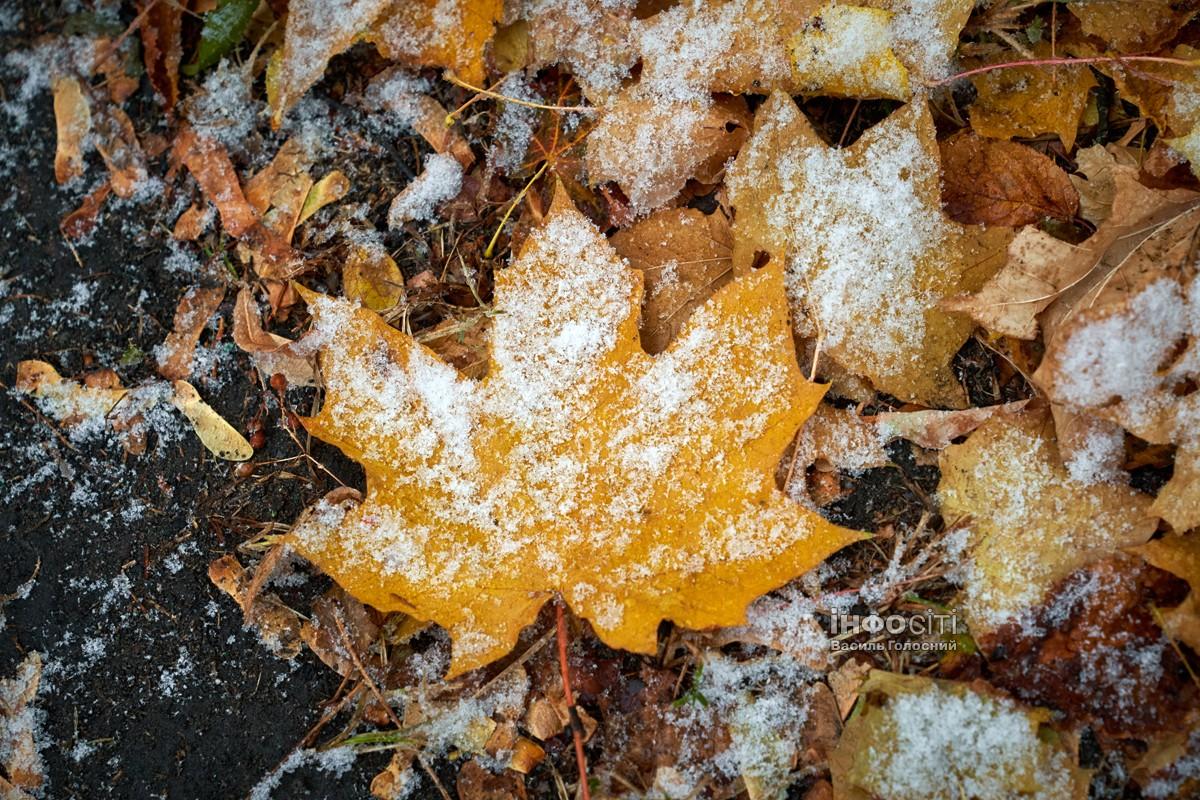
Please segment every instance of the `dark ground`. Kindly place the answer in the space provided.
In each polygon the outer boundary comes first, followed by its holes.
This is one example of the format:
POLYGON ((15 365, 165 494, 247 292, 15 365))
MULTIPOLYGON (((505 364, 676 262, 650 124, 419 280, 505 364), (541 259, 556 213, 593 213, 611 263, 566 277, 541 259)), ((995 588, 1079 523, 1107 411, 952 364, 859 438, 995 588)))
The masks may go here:
MULTIPOLYGON (((12 593, 36 573, 27 597, 6 603, 0 628, 0 677, 11 677, 28 650, 40 651, 47 666, 37 705, 43 713, 41 741, 48 779, 45 798, 224 798, 244 796, 286 757, 320 715, 320 703, 334 693, 340 679, 306 650, 291 663, 272 656, 243 625, 238 608, 207 580, 208 562, 234 550, 248 529, 229 518, 291 521, 304 504, 328 488, 300 461, 265 480, 235 477, 235 465, 213 459, 186 429, 176 443, 154 442, 143 456, 127 456, 118 445, 90 442, 73 449, 10 389, 20 359, 49 360, 65 376, 79 376, 89 367, 114 367, 127 387, 154 376, 151 352, 170 328, 176 300, 197 276, 165 266, 167 231, 144 231, 147 215, 162 216, 164 199, 105 213, 91 243, 71 249, 58 231, 59 218, 75 207, 87 187, 60 188, 53 182, 54 125, 50 95, 42 92, 29 103, 29 122, 21 129, 0 113, 0 372, 0 596, 12 593), (82 302, 64 302, 82 281, 82 302)), ((197 385, 206 400, 241 431, 260 410, 258 379, 225 334, 216 348, 226 348, 222 380, 197 385)), ((273 797, 365 797, 370 779, 387 758, 366 755, 339 777, 307 767, 285 776, 273 797)), ((23 10, 26 30, 0 32, 0 56, 24 47, 58 10, 27 5, 23 10)), ((266 415, 267 442, 259 458, 296 456, 298 447, 276 424, 278 409, 266 415)), ((16 89, 9 74, 1 82, 7 100, 16 89)), ((134 116, 149 101, 139 96, 130 101, 134 116)), ((325 464, 337 464, 333 453, 313 451, 325 464)), ((86 181, 103 172, 94 163, 86 181)))

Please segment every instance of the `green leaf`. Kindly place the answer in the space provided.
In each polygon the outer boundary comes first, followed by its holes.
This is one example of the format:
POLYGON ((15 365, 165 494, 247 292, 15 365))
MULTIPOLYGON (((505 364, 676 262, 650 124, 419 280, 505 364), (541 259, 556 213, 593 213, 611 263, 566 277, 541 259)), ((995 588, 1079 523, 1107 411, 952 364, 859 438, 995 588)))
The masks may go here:
POLYGON ((1039 43, 1042 39, 1044 30, 1044 21, 1040 16, 1035 18, 1027 27, 1025 32, 1030 43, 1035 44, 1039 43))
POLYGON ((183 72, 187 75, 193 76, 217 63, 221 58, 240 42, 260 0, 223 0, 218 7, 204 15, 204 21, 199 45, 191 63, 183 67, 183 72))

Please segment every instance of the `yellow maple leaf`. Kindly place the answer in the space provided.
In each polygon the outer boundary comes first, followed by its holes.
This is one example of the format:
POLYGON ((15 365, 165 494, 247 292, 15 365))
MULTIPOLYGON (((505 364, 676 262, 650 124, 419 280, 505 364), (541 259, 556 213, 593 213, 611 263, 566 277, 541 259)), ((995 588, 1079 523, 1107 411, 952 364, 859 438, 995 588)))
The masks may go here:
POLYGON ((974 329, 971 320, 942 311, 938 302, 968 286, 980 287, 1002 264, 1010 231, 964 227, 945 218, 941 210, 939 158, 932 120, 923 101, 901 108, 847 149, 833 149, 824 144, 789 96, 775 92, 757 113, 754 134, 731 168, 727 183, 735 210, 734 270, 745 273, 762 252, 787 266, 787 291, 799 335, 820 338, 824 352, 849 371, 869 378, 877 388, 905 400, 931 405, 964 406, 966 397, 950 369, 950 360, 974 329))
POLYGON ((964 612, 973 633, 978 639, 1041 603, 1060 579, 1115 549, 1143 543, 1157 527, 1149 512, 1150 498, 1118 483, 1086 483, 1071 476, 1060 461, 1049 414, 1044 409, 995 417, 976 430, 965 443, 947 448, 940 459, 942 512, 948 523, 960 522, 967 529, 967 544, 972 560, 965 585, 964 612))
POLYGON ((775 484, 773 472, 796 429, 817 405, 826 388, 802 379, 791 347, 779 267, 770 267, 733 282, 696 310, 667 351, 653 358, 639 344, 640 273, 629 269, 593 225, 560 195, 542 227, 530 237, 513 265, 497 274, 488 372, 480 382, 465 377, 372 312, 334 298, 309 294, 327 393, 321 413, 304 421, 308 429, 365 466, 368 496, 357 508, 318 505, 290 534, 292 544, 361 600, 382 610, 400 610, 446 627, 453 638, 452 674, 478 667, 508 652, 543 604, 557 591, 613 647, 653 653, 659 623, 664 617, 690 628, 743 623, 750 600, 798 575, 862 534, 836 527, 784 497, 775 484))
POLYGON ((395 4, 374 26, 366 37, 374 43, 385 58, 417 66, 438 66, 448 68, 470 84, 481 85, 485 79, 484 49, 492 37, 503 10, 503 0, 406 0, 395 4))

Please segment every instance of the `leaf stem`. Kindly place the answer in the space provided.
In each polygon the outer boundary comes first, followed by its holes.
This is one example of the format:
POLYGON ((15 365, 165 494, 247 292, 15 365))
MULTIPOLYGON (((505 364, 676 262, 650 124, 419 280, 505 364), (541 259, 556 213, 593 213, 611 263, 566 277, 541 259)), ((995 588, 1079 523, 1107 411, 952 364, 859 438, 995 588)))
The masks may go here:
POLYGON ((565 601, 560 597, 556 603, 556 618, 558 653, 565 700, 567 704, 579 775, 579 787, 583 800, 590 800, 590 788, 588 782, 586 757, 584 752, 583 727, 579 717, 569 677, 567 654, 568 641, 564 610, 565 601))
POLYGON ((532 186, 538 180, 548 167, 550 163, 547 159, 516 196, 514 197, 487 246, 484 252, 484 257, 489 258, 493 257, 494 248, 500 234, 511 215, 532 186))

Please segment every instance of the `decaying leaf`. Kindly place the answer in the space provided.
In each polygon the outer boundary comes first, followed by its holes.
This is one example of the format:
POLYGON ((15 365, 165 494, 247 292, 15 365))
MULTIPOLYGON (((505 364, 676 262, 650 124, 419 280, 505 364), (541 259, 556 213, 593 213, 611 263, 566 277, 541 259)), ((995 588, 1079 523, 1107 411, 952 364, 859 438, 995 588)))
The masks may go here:
POLYGON ((233 461, 245 461, 253 457, 254 450, 244 437, 201 399, 193 386, 185 381, 177 379, 174 383, 175 391, 173 403, 190 421, 201 441, 210 452, 222 459, 233 461))
POLYGON ((95 228, 98 216, 103 207, 104 203, 112 192, 111 182, 105 181, 94 190, 85 196, 79 207, 63 217, 59 226, 61 232, 69 239, 78 239, 87 237, 95 228))
POLYGON ((904 412, 885 412, 872 417, 880 436, 887 441, 897 438, 906 439, 923 448, 940 450, 950 445, 954 439, 967 435, 989 420, 997 416, 1017 413, 1027 405, 1027 399, 1009 403, 991 406, 948 411, 934 410, 924 410, 904 412))
POLYGON ((1200 89, 1200 76, 1195 65, 1200 55, 1200 49, 1181 43, 1169 54, 1180 63, 1153 62, 1133 68, 1129 65, 1113 64, 1104 70, 1114 79, 1122 97, 1132 102, 1160 128, 1161 141, 1170 147, 1169 153, 1181 155, 1191 161, 1193 173, 1200 169, 1200 111, 1195 99, 1200 89))
POLYGON ((226 555, 211 562, 208 569, 208 575, 211 582, 231 597, 243 609, 246 624, 257 630, 264 645, 279 657, 291 659, 298 654, 303 645, 301 638, 301 621, 298 614, 286 606, 273 595, 263 595, 252 605, 246 604, 246 593, 252 579, 233 555, 226 555))
POLYGON ((1198 435, 1181 444, 1176 452, 1172 477, 1158 492, 1150 512, 1166 521, 1175 531, 1182 532, 1200 527, 1200 440, 1200 432, 1193 428, 1191 432, 1198 435))
POLYGON ((293 0, 289 3, 282 54, 276 63, 274 79, 268 78, 272 125, 277 128, 281 125, 284 114, 294 106, 309 88, 321 78, 330 59, 344 50, 393 4, 390 0, 355 0, 334 4, 321 0, 293 0))
POLYGON ((264 331, 251 289, 243 288, 239 292, 233 311, 232 338, 239 348, 250 354, 256 367, 265 375, 283 374, 289 385, 300 386, 315 385, 316 380, 313 367, 309 360, 294 347, 295 343, 281 336, 264 331))
POLYGON ((195 241, 208 227, 211 223, 214 215, 212 206, 205 203, 198 204, 194 203, 187 208, 176 221, 172 234, 177 241, 195 241))
POLYGON ((889 465, 890 460, 884 446, 886 441, 872 419, 860 416, 852 409, 841 409, 822 404, 806 422, 796 439, 792 471, 801 476, 807 467, 816 463, 825 470, 834 469, 856 471, 889 465))
POLYGON ((201 335, 209 320, 219 307, 225 293, 224 287, 192 287, 181 297, 176 309, 173 328, 156 353, 158 373, 169 380, 183 380, 191 375, 194 352, 201 335))
POLYGON ((1053 585, 1073 571, 1114 549, 1143 543, 1157 527, 1149 512, 1150 498, 1117 483, 1085 483, 1069 475, 1059 457, 1049 414, 1042 410, 995 417, 976 430, 963 444, 947 447, 940 460, 942 513, 950 524, 959 523, 965 528, 971 562, 961 602, 973 635, 979 638, 1041 603, 1053 585))
POLYGON ((65 183, 82 175, 85 169, 84 154, 92 124, 90 106, 79 79, 72 76, 65 76, 53 79, 52 86, 57 137, 57 145, 55 157, 55 178, 58 183, 65 183))
POLYGON ((748 135, 750 116, 745 101, 736 97, 724 97, 711 102, 708 98, 674 99, 649 91, 638 85, 620 93, 587 138, 586 162, 592 182, 613 181, 619 184, 637 211, 645 212, 663 205, 680 191, 688 179, 703 172, 719 172, 724 163, 739 150, 748 135))
POLYGON ((987 653, 991 683, 1025 701, 1060 711, 1071 726, 1088 725, 1111 736, 1148 737, 1156 733, 1179 729, 1197 706, 1197 689, 1181 658, 1158 624, 1155 607, 1176 606, 1186 588, 1181 581, 1129 554, 1116 552, 1075 572, 1056 585, 1045 601, 1030 613, 1023 624, 1007 624, 981 645, 987 653))
POLYGON ((696 209, 677 208, 662 210, 611 237, 610 242, 619 254, 643 274, 645 292, 642 304, 641 342, 644 350, 651 354, 663 352, 694 310, 732 278, 732 233, 729 220, 720 210, 707 215, 696 209))
POLYGON ((942 196, 947 215, 956 221, 965 224, 1019 226, 1037 223, 1046 218, 1070 220, 1078 210, 1079 196, 1066 173, 1045 155, 1019 143, 985 138, 963 131, 940 143, 943 173, 942 196))
POLYGON ((1159 610, 1164 631, 1175 640, 1185 643, 1195 651, 1200 652, 1200 535, 1194 533, 1185 535, 1169 535, 1129 549, 1157 568, 1165 570, 1186 581, 1190 588, 1189 594, 1178 606, 1159 610))
POLYGON ((452 674, 483 665, 505 653, 555 591, 612 646, 650 653, 663 617, 692 628, 741 623, 749 600, 785 582, 861 535, 832 525, 788 500, 774 485, 774 469, 795 428, 816 407, 824 388, 803 381, 793 359, 782 301, 782 270, 774 265, 733 282, 698 309, 666 352, 652 359, 638 346, 639 273, 628 269, 599 232, 560 194, 542 227, 530 237, 513 265, 497 273, 490 367, 482 382, 468 380, 369 310, 327 297, 309 294, 326 386, 326 404, 305 426, 365 466, 370 494, 360 507, 320 507, 288 537, 295 547, 361 600, 381 610, 400 610, 445 626, 453 638, 452 674))
POLYGON ((1139 0, 1135 4, 1125 0, 1072 0, 1065 5, 1079 20, 1085 33, 1099 38, 1121 53, 1140 53, 1153 51, 1170 41, 1197 12, 1197 4, 1188 0, 1139 0))
POLYGON ((1088 774, 1075 766, 1073 754, 1062 737, 1049 728, 1050 712, 1039 709, 1028 709, 998 694, 989 694, 965 684, 873 670, 860 689, 862 699, 846 726, 830 762, 835 800, 959 800, 963 798, 1038 798, 1063 800, 1087 798, 1088 774))
POLYGON ((503 11, 503 0, 411 0, 407 2, 391 3, 388 11, 370 29, 368 36, 385 58, 413 65, 446 67, 468 82, 479 87, 485 80, 484 50, 503 11))
POLYGON ((139 0, 138 7, 146 16, 139 29, 144 55, 143 60, 151 84, 167 111, 173 109, 179 98, 178 76, 182 55, 182 29, 185 7, 178 3, 153 0, 139 0))
POLYGON ((148 176, 145 154, 137 137, 131 120, 121 108, 112 104, 104 104, 93 109, 94 143, 108 170, 113 191, 118 197, 127 199, 133 197, 144 184, 148 176))
POLYGON ((88 420, 105 419, 127 393, 127 389, 110 387, 91 387, 74 381, 64 380, 53 366, 43 361, 27 360, 18 363, 15 390, 39 398, 41 409, 55 419, 68 427, 88 420))
POLYGON ((371 110, 393 114, 410 126, 438 153, 450 153, 465 170, 473 164, 475 156, 458 123, 446 124, 450 119, 446 109, 436 99, 425 93, 427 86, 414 79, 410 72, 400 67, 394 67, 382 72, 373 78, 364 96, 364 104, 371 110))
MULTIPOLYGON (((977 134, 993 138, 1032 137, 1045 133, 1056 133, 1068 151, 1073 147, 1080 123, 1087 106, 1088 92, 1097 84, 1088 66, 1039 66, 992 70, 972 78, 978 96, 969 109, 971 125, 977 134)), ((1032 51, 1039 58, 1049 58, 1050 44, 1045 43, 1032 51)))
POLYGON ((353 676, 358 671, 353 657, 347 650, 347 642, 353 647, 360 661, 364 659, 379 631, 378 627, 365 607, 338 587, 334 587, 319 598, 313 603, 311 619, 303 624, 300 634, 304 642, 324 663, 343 677, 353 676))
POLYGON ((788 295, 798 335, 817 338, 825 354, 849 371, 869 378, 877 389, 926 405, 963 406, 966 397, 949 367, 950 359, 972 332, 972 323, 939 310, 938 301, 967 287, 980 287, 998 267, 1009 234, 1002 229, 983 231, 951 223, 941 215, 937 146, 932 121, 923 101, 899 109, 849 148, 835 149, 825 146, 790 97, 776 92, 757 112, 754 135, 738 156, 727 181, 735 210, 733 263, 735 271, 746 272, 763 254, 786 266, 788 295))
POLYGON ((33 704, 37 696, 42 674, 42 658, 38 652, 31 650, 19 666, 13 678, 0 680, 0 766, 4 767, 0 779, 0 787, 6 800, 25 800, 39 795, 46 780, 45 768, 39 749, 39 724, 33 704))

